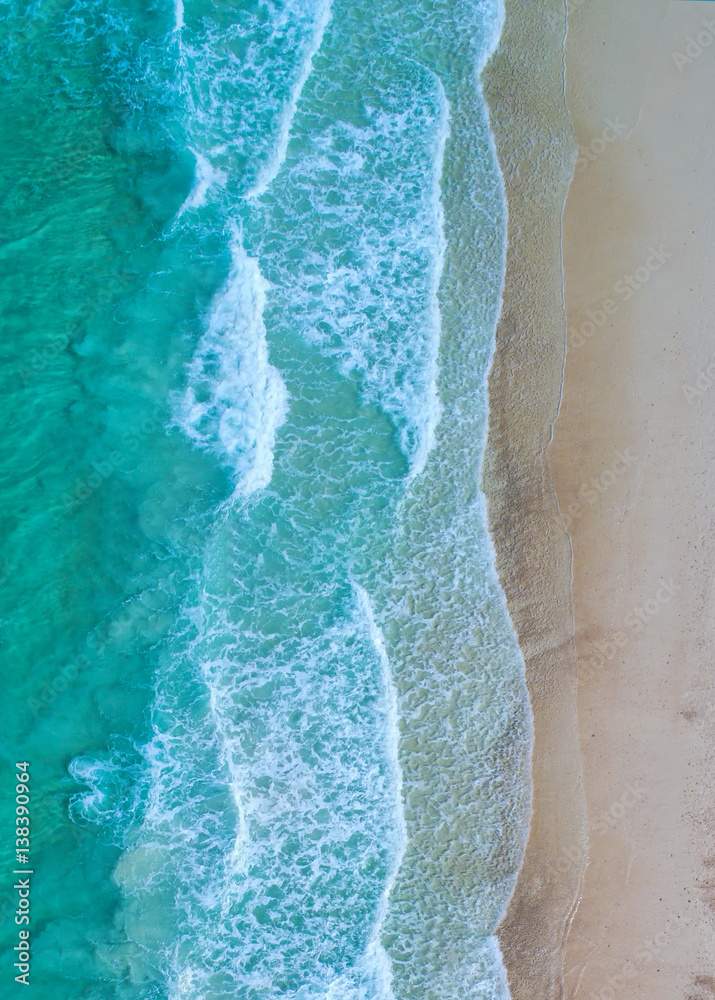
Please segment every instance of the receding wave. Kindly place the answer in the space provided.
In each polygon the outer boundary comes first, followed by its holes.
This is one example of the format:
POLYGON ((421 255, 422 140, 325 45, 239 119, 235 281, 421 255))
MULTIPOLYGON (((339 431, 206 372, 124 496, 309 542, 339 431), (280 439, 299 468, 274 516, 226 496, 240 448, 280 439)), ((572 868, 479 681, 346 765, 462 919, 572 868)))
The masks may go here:
POLYGON ((213 305, 208 323, 188 372, 188 386, 177 413, 178 424, 197 445, 217 451, 235 470, 237 488, 241 493, 248 494, 267 485, 271 479, 276 432, 287 416, 287 392, 279 374, 269 361, 263 316, 268 285, 261 274, 257 261, 246 254, 236 234, 232 246, 232 264, 228 279, 213 305))

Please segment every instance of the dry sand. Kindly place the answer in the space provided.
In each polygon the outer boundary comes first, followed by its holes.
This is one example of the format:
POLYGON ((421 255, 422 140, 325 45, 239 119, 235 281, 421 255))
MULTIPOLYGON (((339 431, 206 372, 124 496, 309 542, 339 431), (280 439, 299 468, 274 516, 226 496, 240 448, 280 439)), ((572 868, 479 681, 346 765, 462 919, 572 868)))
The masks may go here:
POLYGON ((527 855, 500 935, 514 1000, 560 997, 706 1000, 715 996, 715 811, 713 759, 715 716, 715 300, 711 287, 715 248, 715 7, 709 0, 584 0, 570 3, 564 96, 581 156, 561 215, 573 148, 564 108, 562 3, 507 0, 506 33, 484 79, 510 206, 507 284, 490 387, 492 416, 485 482, 501 577, 525 657, 535 719, 534 810, 527 855), (564 288, 568 331, 564 366, 564 318, 560 306, 564 288))

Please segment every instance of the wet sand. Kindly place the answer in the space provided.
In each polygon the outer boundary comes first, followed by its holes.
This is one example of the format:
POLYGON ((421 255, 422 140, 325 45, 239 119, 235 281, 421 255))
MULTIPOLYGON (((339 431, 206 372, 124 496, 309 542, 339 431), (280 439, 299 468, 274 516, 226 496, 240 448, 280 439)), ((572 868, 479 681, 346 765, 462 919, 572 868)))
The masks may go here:
POLYGON ((526 0, 511 0, 500 48, 484 76, 510 208, 507 284, 490 387, 492 418, 484 479, 500 574, 524 653, 535 721, 534 808, 527 854, 500 936, 513 997, 682 998, 704 1000, 715 995, 715 781, 712 768, 715 719, 715 515, 715 304, 710 286, 715 253, 715 109, 715 43, 715 4, 701 2, 585 0, 571 4, 565 47, 562 4, 547 3, 536 12, 526 0))

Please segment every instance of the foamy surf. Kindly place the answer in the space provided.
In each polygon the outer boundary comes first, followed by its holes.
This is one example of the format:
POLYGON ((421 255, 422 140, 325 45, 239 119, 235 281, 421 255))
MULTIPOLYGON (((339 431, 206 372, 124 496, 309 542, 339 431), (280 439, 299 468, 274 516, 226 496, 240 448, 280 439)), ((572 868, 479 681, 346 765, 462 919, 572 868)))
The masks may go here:
POLYGON ((407 834, 404 813, 402 772, 399 761, 399 713, 397 693, 393 680, 383 635, 376 621, 373 606, 367 591, 356 582, 354 586, 359 612, 365 623, 372 644, 381 666, 385 730, 384 736, 392 793, 392 826, 396 844, 393 863, 379 904, 374 927, 364 955, 364 962, 371 975, 375 1000, 394 1000, 392 963, 382 943, 381 937, 389 905, 389 898, 405 854, 407 843, 407 834))
MULTIPOLYGON (((183 611, 196 636, 158 678, 153 739, 144 751, 148 789, 140 826, 134 828, 114 877, 142 913, 159 911, 168 886, 175 898, 171 939, 179 943, 159 956, 174 1000, 204 1000, 205 996, 278 997, 288 992, 280 984, 295 983, 289 994, 307 1000, 392 1000, 390 961, 379 939, 387 899, 404 847, 397 742, 397 704, 383 641, 366 592, 355 585, 343 613, 333 625, 302 640, 271 642, 268 635, 238 634, 227 624, 242 604, 224 568, 211 566, 217 554, 225 553, 227 539, 220 531, 210 546, 199 607, 183 611), (201 683, 189 705, 181 679, 189 662, 201 683), (353 708, 355 682, 360 693, 360 708, 353 708), (211 807, 201 789, 210 790, 211 807)), ((290 606, 290 588, 260 593, 268 613, 290 606)), ((152 940, 153 927, 130 917, 131 938, 142 947, 152 940)), ((238 557, 230 562, 234 574, 245 550, 235 539, 238 557)))
MULTIPOLYGON (((364 0, 332 8, 323 0, 193 1, 174 4, 174 36, 166 44, 172 5, 155 17, 152 4, 115 17, 103 48, 112 74, 103 122, 111 121, 119 189, 140 161, 137 215, 146 210, 145 238, 130 261, 146 292, 108 314, 107 353, 125 336, 157 405, 173 392, 175 433, 146 441, 139 475, 120 469, 100 498, 137 550, 116 555, 112 568, 127 566, 125 587, 168 595, 169 624, 139 650, 122 631, 115 658, 84 672, 78 687, 105 713, 93 721, 70 773, 80 787, 70 807, 88 852, 100 836, 117 848, 97 914, 109 913, 108 928, 85 936, 101 943, 83 963, 113 996, 178 1000, 492 1000, 506 995, 493 929, 508 887, 521 808, 516 787, 524 732, 503 604, 495 599, 481 508, 475 499, 502 216, 475 72, 497 17, 496 0, 456 5, 416 1, 409 11, 364 0), (132 712, 136 750, 113 743, 118 711, 132 712), (194 150, 194 178, 187 179, 186 150, 194 150), (157 240, 157 218, 169 220, 157 240)), ((137 377, 109 366, 99 386, 123 434, 137 377)), ((96 355, 87 379, 97 385, 96 355)))
POLYGON ((184 19, 184 5, 183 0, 174 0, 174 31, 177 32, 181 30, 185 26, 184 19))
MULTIPOLYGON (((283 247, 271 241, 271 261, 287 276, 275 293, 282 308, 295 310, 295 324, 310 343, 335 360, 346 375, 358 376, 364 397, 379 406, 392 422, 410 480, 422 472, 434 443, 440 408, 437 388, 441 331, 439 292, 445 255, 441 182, 451 109, 439 76, 423 65, 395 56, 401 72, 385 79, 383 64, 362 68, 354 87, 333 119, 322 119, 309 136, 302 135, 291 169, 273 181, 272 202, 300 233, 302 257, 282 258, 283 247), (361 90, 379 94, 381 100, 362 107, 361 90), (290 302, 281 300, 283 288, 290 289, 290 302)), ((360 56, 331 34, 324 52, 338 74, 342 58, 351 68, 360 56)), ((313 100, 305 97, 305 115, 313 118, 317 113, 313 100)))
POLYGON ((234 234, 231 250, 232 263, 228 279, 213 304, 206 331, 201 338, 188 372, 188 385, 177 414, 177 422, 190 439, 200 447, 215 450, 234 468, 237 493, 249 494, 268 485, 271 480, 276 433, 286 418, 288 403, 286 388, 277 370, 270 364, 263 317, 268 287, 256 260, 245 253, 238 236, 234 234))
POLYGON ((224 187, 227 179, 225 171, 215 168, 207 157, 194 149, 190 149, 196 160, 194 183, 187 197, 176 214, 179 219, 187 210, 201 207, 205 204, 209 190, 212 186, 224 187))
POLYGON ((437 386, 439 350, 441 335, 441 315, 439 299, 439 291, 444 265, 446 246, 441 186, 446 145, 449 134, 450 106, 441 81, 435 73, 435 80, 439 101, 439 115, 433 167, 431 199, 432 225, 432 265, 430 270, 427 318, 428 328, 422 400, 415 400, 413 419, 417 425, 416 444, 410 456, 409 480, 423 473, 430 452, 434 446, 436 430, 440 418, 441 410, 437 386))
POLYGON ((314 58, 320 48, 325 31, 331 17, 331 0, 320 0, 316 13, 314 27, 289 98, 280 116, 275 146, 268 160, 260 171, 254 184, 246 194, 246 199, 257 199, 266 192, 276 177, 286 157, 292 125, 303 89, 312 71, 314 58))

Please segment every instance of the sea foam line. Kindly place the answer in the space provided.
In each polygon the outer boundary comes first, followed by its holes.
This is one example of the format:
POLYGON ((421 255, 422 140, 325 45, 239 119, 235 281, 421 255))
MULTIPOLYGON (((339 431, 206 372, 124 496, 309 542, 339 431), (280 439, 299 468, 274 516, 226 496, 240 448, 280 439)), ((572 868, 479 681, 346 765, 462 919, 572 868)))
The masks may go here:
POLYGON ((268 161, 260 171, 256 182, 246 195, 248 199, 256 199, 265 193, 276 177, 286 158, 292 125, 303 89, 313 67, 313 60, 321 46, 325 31, 331 17, 332 0, 322 0, 317 11, 317 16, 309 46, 287 103, 281 115, 277 142, 273 153, 268 161))
POLYGON ((194 185, 177 213, 177 221, 188 209, 200 207, 205 204, 209 188, 214 185, 225 186, 227 176, 225 172, 214 167, 208 158, 196 150, 192 148, 190 149, 196 161, 194 185))
POLYGON ((493 11, 490 21, 484 12, 484 25, 490 24, 492 30, 488 37, 487 37, 480 53, 476 68, 477 72, 477 76, 480 76, 486 65, 499 46, 506 16, 504 0, 496 0, 493 4, 493 11))
POLYGON ((249 494, 268 485, 272 476, 274 448, 277 430, 285 422, 288 407, 286 387, 279 373, 269 361, 265 325, 263 319, 268 283, 261 273, 257 260, 247 255, 235 227, 231 249, 232 264, 228 280, 214 302, 207 330, 202 336, 188 372, 188 385, 177 416, 177 423, 188 437, 200 447, 219 451, 234 466, 237 493, 249 494))
MULTIPOLYGON (((221 709, 219 689, 209 664, 201 657, 201 673, 209 693, 209 708, 218 739, 222 759, 230 778, 230 792, 236 811, 238 821, 234 842, 229 859, 231 873, 245 873, 249 859, 250 847, 250 838, 243 786, 240 773, 235 763, 231 737, 228 727, 225 712, 221 709)), ((227 891, 222 900, 224 911, 228 906, 230 897, 227 891)), ((204 595, 204 605, 206 602, 206 595, 204 595)))
POLYGON ((173 31, 178 32, 185 26, 184 17, 184 5, 183 0, 175 0, 174 4, 175 22, 173 31))
POLYGON ((391 961, 380 940, 382 928, 388 912, 389 898, 396 881, 407 847, 407 834, 404 814, 402 770, 399 761, 399 716, 397 692, 395 687, 382 633, 375 619, 373 606, 367 591, 359 584, 353 583, 359 610, 367 627, 370 639, 380 661, 386 722, 386 745, 393 795, 393 821, 396 827, 397 845, 394 861, 381 898, 373 930, 365 951, 364 960, 375 976, 378 991, 376 1000, 393 1000, 391 961))
POLYGON ((409 470, 408 481, 420 475, 424 470, 428 456, 434 445, 437 426, 441 416, 441 407, 437 386, 439 370, 439 352, 442 329, 439 292, 444 266, 446 250, 446 241, 444 229, 444 211, 442 201, 441 182, 443 173, 446 143, 450 132, 450 105, 442 82, 438 75, 434 74, 439 100, 439 124, 435 153, 431 200, 436 246, 429 282, 429 304, 428 311, 431 334, 426 365, 427 384, 424 415, 422 419, 422 431, 409 470))

